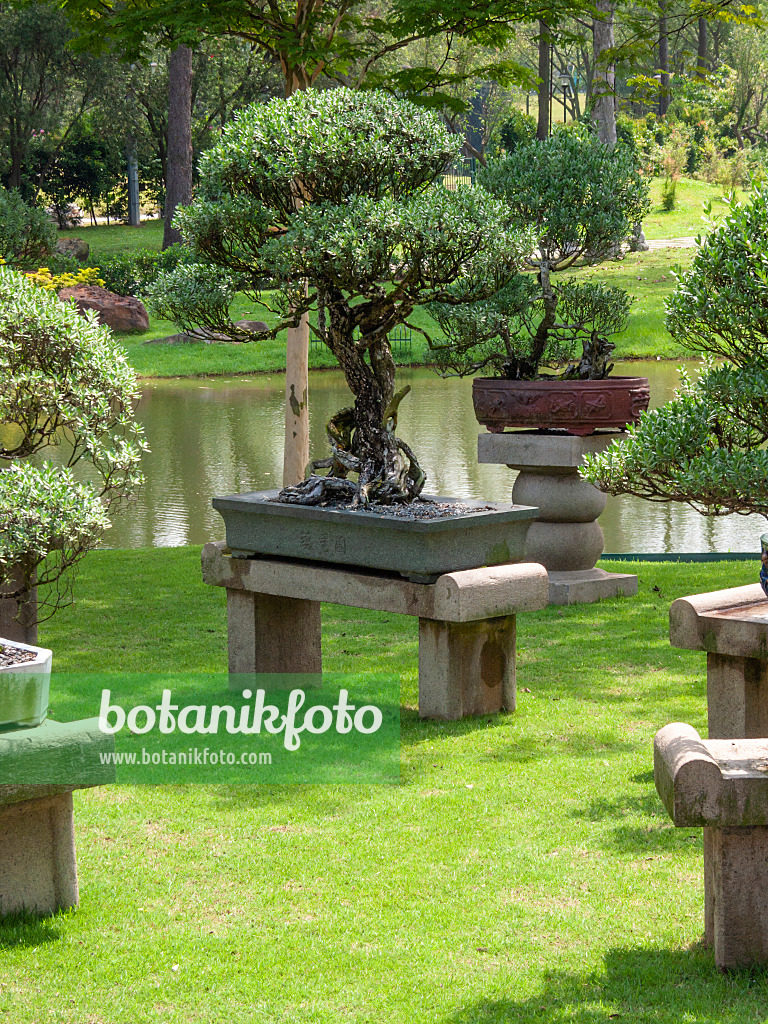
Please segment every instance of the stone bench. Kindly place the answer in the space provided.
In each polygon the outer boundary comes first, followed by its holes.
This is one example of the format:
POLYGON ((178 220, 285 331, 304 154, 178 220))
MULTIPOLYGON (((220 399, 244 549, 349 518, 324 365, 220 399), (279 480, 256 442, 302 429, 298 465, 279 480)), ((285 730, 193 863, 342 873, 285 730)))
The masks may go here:
POLYGON ((670 643, 677 648, 707 651, 707 682, 708 734, 710 738, 756 738, 768 736, 768 601, 758 583, 750 585, 681 598, 670 606, 670 643))
POLYGON ((705 944, 713 946, 717 967, 724 969, 768 962, 768 739, 724 739, 702 740, 696 730, 686 724, 672 723, 657 733, 654 742, 654 772, 656 788, 676 827, 704 827, 705 944))
POLYGON ((59 723, 47 720, 35 727, 0 731, 0 916, 26 911, 45 916, 78 905, 78 886, 72 791, 115 781, 115 765, 101 765, 100 753, 114 750, 114 736, 102 734, 97 718, 69 723, 59 723))
POLYGON ((444 574, 431 584, 409 582, 398 575, 356 568, 275 558, 235 558, 227 554, 224 542, 206 544, 201 555, 204 582, 227 589, 229 673, 320 673, 322 669, 321 638, 321 602, 416 616, 419 620, 419 714, 425 717, 453 720, 468 716, 515 709, 516 701, 516 614, 544 608, 548 602, 547 570, 535 563, 511 564, 444 574))

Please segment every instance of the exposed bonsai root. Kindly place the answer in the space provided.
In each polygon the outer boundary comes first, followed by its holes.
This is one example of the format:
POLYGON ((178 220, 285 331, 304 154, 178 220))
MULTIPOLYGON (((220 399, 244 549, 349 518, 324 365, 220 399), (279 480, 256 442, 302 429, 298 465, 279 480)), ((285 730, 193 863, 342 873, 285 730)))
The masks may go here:
POLYGON ((354 507, 373 502, 380 504, 407 503, 418 498, 426 481, 426 477, 410 447, 393 433, 397 405, 409 388, 396 396, 396 405, 387 409, 384 426, 366 431, 364 439, 360 438, 361 431, 355 427, 354 409, 343 409, 328 422, 326 430, 332 452, 332 457, 314 461, 309 465, 307 478, 297 485, 283 488, 278 499, 288 503, 319 505, 331 502, 347 501, 354 507), (350 473, 357 474, 357 482, 347 479, 350 473), (317 474, 318 469, 328 469, 327 475, 317 474))
POLYGON ((297 485, 283 488, 279 495, 279 500, 287 503, 319 505, 335 502, 348 502, 353 508, 373 502, 380 504, 408 503, 418 498, 426 481, 426 477, 408 445, 392 435, 393 451, 384 466, 379 459, 368 459, 364 464, 358 459, 347 454, 344 462, 357 464, 343 467, 344 473, 351 471, 359 473, 357 481, 350 480, 344 475, 335 475, 333 471, 341 464, 336 456, 311 463, 308 477, 297 485), (315 469, 329 468, 328 475, 318 475, 315 469))
POLYGON ((562 375, 562 380, 603 380, 610 374, 614 364, 607 362, 616 346, 605 338, 598 336, 597 331, 592 331, 589 337, 584 339, 582 357, 579 363, 569 365, 562 375))

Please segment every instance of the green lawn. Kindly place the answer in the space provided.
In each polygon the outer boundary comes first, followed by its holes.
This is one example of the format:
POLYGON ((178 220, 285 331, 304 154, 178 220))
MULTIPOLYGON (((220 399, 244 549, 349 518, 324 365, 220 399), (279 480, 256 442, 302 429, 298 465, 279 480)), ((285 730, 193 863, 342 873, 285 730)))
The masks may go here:
POLYGON ((122 224, 102 225, 85 225, 72 229, 58 232, 60 238, 80 237, 87 241, 90 247, 90 255, 89 262, 95 259, 110 257, 128 248, 145 248, 159 251, 162 247, 163 233, 163 221, 152 219, 141 223, 138 228, 122 224))
MULTIPOLYGON (((664 300, 675 287, 671 269, 677 262, 686 267, 692 256, 692 249, 672 249, 627 255, 622 260, 573 271, 577 277, 619 285, 636 297, 626 332, 616 337, 616 358, 679 358, 687 354, 681 346, 673 342, 663 325, 664 300)), ((167 377, 201 375, 228 375, 276 371, 284 368, 285 337, 255 345, 230 344, 152 345, 145 342, 177 333, 177 327, 172 323, 151 318, 149 330, 140 335, 124 335, 120 338, 128 351, 131 364, 143 377, 167 377)), ((660 209, 661 179, 653 179, 652 187, 653 210, 643 224, 648 238, 693 236, 701 230, 701 205, 711 198, 715 211, 722 208, 718 187, 683 178, 678 186, 678 208, 668 214, 660 209)), ((159 249, 162 241, 162 223, 150 220, 137 229, 121 226, 76 229, 78 233, 90 241, 92 261, 125 247, 139 245, 159 249)), ((275 322, 270 313, 241 297, 236 302, 232 311, 234 319, 252 318, 275 322)), ((411 352, 396 355, 398 361, 418 364, 429 363, 430 355, 424 339, 414 332, 411 352)), ((316 368, 336 366, 323 346, 313 346, 310 356, 310 366, 316 368)), ((424 311, 417 309, 413 318, 415 324, 429 332, 436 332, 435 324, 424 311)))
MULTIPOLYGON (((369 673, 388 672, 401 680, 402 723, 400 786, 110 787, 75 794, 81 899, 79 911, 35 922, 1 924, 0 1008, 14 1024, 123 1024, 391 1022, 395 1024, 575 1024, 757 1024, 768 1019, 768 979, 763 971, 721 975, 701 943, 703 908, 701 831, 673 829, 654 791, 651 737, 670 720, 705 728, 705 656, 669 647, 668 604, 679 595, 750 583, 758 566, 741 562, 697 565, 639 563, 639 596, 519 616, 518 708, 515 713, 448 724, 418 721, 417 712, 417 625, 413 619, 335 607, 324 608, 325 668, 350 674, 350 688, 369 673)), ((60 670, 195 668, 220 671, 226 666, 224 594, 200 583, 199 548, 97 553, 87 558, 74 605, 46 624, 41 633, 60 670)))
POLYGON ((696 236, 705 232, 706 227, 702 220, 702 206, 708 202, 712 202, 712 216, 716 217, 724 211, 723 189, 718 185, 712 185, 689 178, 681 177, 677 184, 675 209, 668 211, 663 210, 661 203, 662 177, 656 177, 651 180, 651 211, 643 222, 643 229, 647 239, 669 239, 696 236))
MULTIPOLYGON (((679 358, 689 353, 673 341, 663 325, 664 300, 675 287, 671 269, 674 264, 688 265, 694 250, 675 249, 627 254, 623 259, 573 271, 576 277, 621 286, 636 298, 625 332, 613 339, 617 343, 615 358, 679 358)), ((146 377, 161 377, 272 372, 285 367, 285 334, 274 340, 252 344, 209 344, 201 343, 177 345, 146 344, 147 340, 174 334, 178 330, 172 323, 152 319, 148 333, 120 335, 131 363, 139 374, 146 377)), ((403 363, 423 364, 430 362, 430 353, 424 339, 414 331, 411 352, 396 353, 396 361, 403 363)), ((257 318, 269 323, 275 322, 271 314, 240 297, 233 306, 233 318, 257 318)), ((311 346, 310 363, 311 368, 336 367, 325 346, 311 346)), ((439 337, 436 325, 423 310, 417 309, 413 316, 414 323, 439 337)))

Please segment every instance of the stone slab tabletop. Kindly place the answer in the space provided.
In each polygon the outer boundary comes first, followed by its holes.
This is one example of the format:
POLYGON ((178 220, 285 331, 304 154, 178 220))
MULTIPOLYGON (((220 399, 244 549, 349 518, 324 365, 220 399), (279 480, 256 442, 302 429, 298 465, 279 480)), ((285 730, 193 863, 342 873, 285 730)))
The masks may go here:
POLYGON ((37 727, 12 729, 0 731, 0 805, 48 796, 74 789, 115 782, 115 765, 102 765, 100 754, 114 751, 114 736, 100 731, 97 717, 68 723, 60 723, 47 719, 37 727))
POLYGON ((547 570, 537 563, 515 563, 443 574, 434 584, 412 583, 397 575, 362 569, 270 558, 235 558, 227 555, 224 541, 205 544, 201 557, 203 581, 209 584, 275 596, 333 603, 415 616, 439 621, 466 622, 505 616, 542 609, 548 605, 549 593, 547 570))
POLYGON ((604 431, 585 436, 565 434, 543 433, 525 430, 501 433, 480 434, 478 438, 478 459, 479 463, 504 464, 511 468, 556 467, 575 469, 582 465, 584 455, 602 452, 615 440, 622 440, 628 435, 623 431, 604 431))
MULTIPOLYGON (((670 608, 670 643, 676 647, 744 658, 768 659, 768 601, 759 583, 681 598, 674 601, 670 608)), ((755 557, 755 573, 759 571, 759 557, 755 557)))
POLYGON ((768 825, 768 739, 731 739, 703 740, 692 726, 682 723, 672 723, 658 732, 654 740, 654 774, 657 791, 676 826, 744 827, 768 825))

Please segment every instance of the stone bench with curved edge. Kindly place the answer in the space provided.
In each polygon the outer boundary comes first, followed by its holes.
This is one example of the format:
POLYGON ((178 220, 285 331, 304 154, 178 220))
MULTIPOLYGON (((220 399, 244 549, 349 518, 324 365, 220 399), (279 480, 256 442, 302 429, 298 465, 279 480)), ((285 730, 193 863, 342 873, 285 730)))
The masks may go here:
POLYGON ((67 723, 58 723, 48 719, 33 727, 0 730, 0 916, 22 912, 46 915, 77 906, 79 897, 72 790, 115 782, 115 766, 102 764, 102 755, 114 751, 114 736, 102 733, 96 718, 67 723))
POLYGON ((676 827, 704 827, 705 943, 714 947, 715 963, 722 969, 768 963, 768 739, 702 739, 692 726, 675 722, 657 732, 654 742, 654 776, 657 790, 676 827))
POLYGON ((415 616, 419 618, 419 714, 424 717, 454 720, 467 716, 514 710, 516 703, 516 614, 545 608, 548 602, 548 572, 536 563, 517 563, 446 573, 430 584, 409 582, 398 575, 346 566, 273 558, 235 558, 228 554, 224 542, 206 543, 202 553, 203 582, 227 589, 229 673, 303 673, 309 676, 321 674, 321 602, 415 616))
POLYGON ((708 733, 711 738, 768 737, 768 601, 759 583, 681 598, 673 602, 670 608, 670 642, 674 647, 707 651, 707 685, 708 733))

